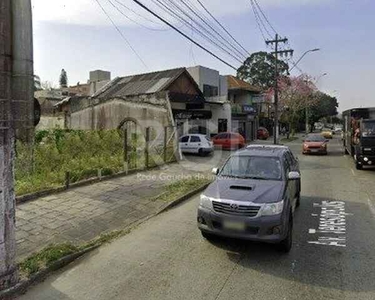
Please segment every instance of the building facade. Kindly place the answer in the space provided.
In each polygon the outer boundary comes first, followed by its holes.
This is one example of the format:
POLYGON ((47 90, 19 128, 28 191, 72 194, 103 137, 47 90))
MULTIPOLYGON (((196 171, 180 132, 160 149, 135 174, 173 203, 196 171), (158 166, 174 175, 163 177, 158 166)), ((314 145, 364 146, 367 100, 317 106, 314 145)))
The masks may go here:
POLYGON ((200 131, 193 128, 189 132, 195 132, 204 133, 210 136, 216 135, 221 132, 226 132, 231 130, 231 108, 230 103, 228 100, 228 86, 226 77, 221 75, 218 71, 201 66, 186 68, 190 74, 194 79, 202 92, 205 99, 205 110, 211 112, 210 117, 205 120, 201 120, 200 123, 201 128, 206 128, 205 132, 200 131))
POLYGON ((233 76, 230 75, 226 77, 228 88, 228 98, 231 105, 231 112, 232 116, 231 131, 240 133, 248 141, 254 141, 257 137, 257 130, 259 127, 259 107, 258 103, 261 95, 261 89, 250 84, 233 76))

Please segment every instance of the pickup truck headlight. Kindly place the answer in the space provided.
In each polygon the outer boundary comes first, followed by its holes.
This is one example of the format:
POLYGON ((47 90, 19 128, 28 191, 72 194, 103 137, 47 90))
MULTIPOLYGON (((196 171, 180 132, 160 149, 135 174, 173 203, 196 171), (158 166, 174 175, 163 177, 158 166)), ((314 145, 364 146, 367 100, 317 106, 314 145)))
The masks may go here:
POLYGON ((285 201, 282 201, 274 203, 266 204, 265 204, 262 209, 261 214, 263 216, 271 216, 281 214, 283 210, 284 202, 285 201))
POLYGON ((201 194, 200 199, 200 206, 201 206, 208 209, 212 209, 213 205, 212 207, 212 199, 210 197, 204 196, 206 195, 201 194))

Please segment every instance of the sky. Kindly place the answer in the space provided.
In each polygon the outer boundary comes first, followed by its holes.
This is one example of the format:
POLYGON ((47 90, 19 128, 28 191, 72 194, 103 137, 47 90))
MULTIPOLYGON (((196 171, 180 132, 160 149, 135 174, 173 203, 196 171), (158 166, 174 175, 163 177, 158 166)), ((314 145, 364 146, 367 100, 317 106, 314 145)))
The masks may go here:
MULTIPOLYGON (((231 74, 235 75, 235 71, 197 47, 174 31, 169 29, 130 0, 110 0, 123 11, 124 16, 106 0, 32 0, 33 10, 34 50, 34 73, 40 77, 42 81, 49 81, 57 85, 62 67, 67 71, 69 84, 84 83, 88 80, 89 71, 99 69, 110 71, 114 77, 174 68, 201 65, 218 70, 223 75, 231 74), (127 42, 121 36, 101 9, 98 2, 102 5, 121 31, 127 42)), ((259 4, 278 33, 287 37, 291 48, 295 50, 294 57, 295 62, 307 50, 318 48, 322 50, 307 54, 298 65, 306 74, 318 79, 317 86, 323 91, 338 98, 340 104, 339 111, 354 107, 375 106, 372 91, 373 80, 375 79, 375 62, 373 33, 375 26, 375 0, 258 0, 259 4)), ((248 52, 271 51, 266 45, 257 25, 249 0, 201 0, 248 52)), ((202 43, 236 68, 242 64, 228 55, 203 42, 202 43)), ((172 20, 156 6, 152 0, 140 0, 145 4, 162 15, 172 20)), ((176 21, 172 23, 185 31, 185 26, 176 21)), ((187 31, 192 37, 201 41, 195 32, 187 31)), ((187 0, 198 8, 198 0, 187 0)), ((295 69, 292 75, 299 75, 299 71, 295 69)))

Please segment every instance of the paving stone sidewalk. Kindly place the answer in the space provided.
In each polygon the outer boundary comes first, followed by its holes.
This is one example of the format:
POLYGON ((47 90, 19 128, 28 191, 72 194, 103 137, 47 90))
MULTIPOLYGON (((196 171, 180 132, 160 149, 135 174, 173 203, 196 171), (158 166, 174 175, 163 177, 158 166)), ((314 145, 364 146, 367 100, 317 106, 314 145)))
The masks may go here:
POLYGON ((21 260, 51 243, 69 241, 77 244, 88 241, 98 236, 102 233, 124 228, 139 220, 158 212, 166 202, 149 200, 163 192, 163 187, 172 181, 164 179, 169 176, 195 174, 199 171, 207 171, 210 165, 198 164, 194 162, 183 162, 173 164, 157 169, 101 182, 88 186, 73 189, 57 194, 44 197, 18 205, 16 213, 16 221, 17 261, 21 260))

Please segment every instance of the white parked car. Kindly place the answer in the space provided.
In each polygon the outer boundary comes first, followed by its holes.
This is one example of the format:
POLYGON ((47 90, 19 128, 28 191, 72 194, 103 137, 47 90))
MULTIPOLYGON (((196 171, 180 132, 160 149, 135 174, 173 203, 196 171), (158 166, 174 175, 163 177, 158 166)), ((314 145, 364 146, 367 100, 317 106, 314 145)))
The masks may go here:
POLYGON ((201 134, 189 134, 181 137, 179 141, 179 145, 182 153, 195 153, 203 156, 204 155, 212 153, 214 151, 214 147, 212 142, 205 135, 201 134))

